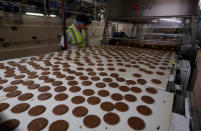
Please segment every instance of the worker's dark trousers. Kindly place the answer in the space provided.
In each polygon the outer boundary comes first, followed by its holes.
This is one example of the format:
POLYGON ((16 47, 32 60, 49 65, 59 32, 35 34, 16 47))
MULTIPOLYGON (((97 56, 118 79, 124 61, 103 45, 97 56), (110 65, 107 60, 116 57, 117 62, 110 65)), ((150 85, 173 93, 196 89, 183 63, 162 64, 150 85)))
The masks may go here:
POLYGON ((65 48, 61 46, 61 49, 62 51, 66 49, 65 48))

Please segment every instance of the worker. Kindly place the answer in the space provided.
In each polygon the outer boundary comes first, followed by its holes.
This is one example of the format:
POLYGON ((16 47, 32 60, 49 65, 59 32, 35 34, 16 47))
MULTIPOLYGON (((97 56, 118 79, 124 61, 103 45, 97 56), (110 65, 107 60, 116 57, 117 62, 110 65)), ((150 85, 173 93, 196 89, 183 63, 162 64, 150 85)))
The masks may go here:
MULTIPOLYGON (((90 22, 92 21, 90 21, 88 16, 82 14, 78 15, 74 20, 74 22, 71 26, 70 25, 66 31, 67 41, 67 48, 70 49, 83 48, 87 47, 88 43, 88 36, 86 30, 86 26, 92 23, 90 22)), ((64 45, 64 37, 62 37, 61 42, 61 49, 64 50, 65 50, 64 45)))

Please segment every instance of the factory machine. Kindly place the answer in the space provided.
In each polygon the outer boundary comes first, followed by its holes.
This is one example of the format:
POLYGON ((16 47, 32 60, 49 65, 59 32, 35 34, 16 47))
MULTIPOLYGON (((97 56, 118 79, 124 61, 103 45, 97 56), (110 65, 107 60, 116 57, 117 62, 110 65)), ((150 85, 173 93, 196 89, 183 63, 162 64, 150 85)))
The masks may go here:
MULTIPOLYGON (((180 118, 181 122, 182 117, 178 116, 173 113, 177 113, 186 117, 186 123, 192 130, 200 130, 200 121, 199 121, 201 112, 199 112, 200 108, 199 104, 200 94, 197 93, 201 91, 200 90, 198 79, 200 79, 199 72, 199 66, 200 54, 199 47, 200 49, 200 44, 197 40, 199 36, 200 16, 198 4, 198 1, 194 0, 195 1, 186 0, 182 1, 176 0, 168 0, 170 1, 162 0, 159 1, 155 0, 150 1, 146 0, 143 1, 139 0, 132 1, 132 0, 123 1, 119 0, 111 0, 107 2, 104 36, 103 43, 104 44, 126 46, 138 48, 152 49, 157 50, 170 51, 174 52, 174 58, 171 64, 169 76, 167 85, 165 85, 166 91, 174 93, 174 96, 172 121, 180 118), (190 112, 192 117, 190 117, 189 112, 190 112)), ((172 128, 174 128, 177 130, 184 130, 178 128, 172 123, 172 128)))
MULTIPOLYGON (((38 56, 34 54, 27 57, 4 60, 0 61, 0 131, 5 131, 9 130, 22 131, 48 130, 53 131, 65 130, 76 131, 131 131, 135 130, 156 131, 176 131, 180 130, 185 131, 194 131, 201 130, 201 114, 200 110, 201 88, 201 73, 200 69, 201 65, 201 52, 199 49, 199 42, 196 41, 199 31, 200 18, 198 10, 198 0, 192 0, 151 0, 108 0, 106 3, 105 18, 104 22, 94 22, 88 28, 89 37, 91 38, 88 48, 63 51, 55 51, 57 46, 54 43, 52 52, 38 56)), ((48 48, 51 45, 46 41, 52 39, 52 43, 58 42, 61 34, 61 27, 58 17, 52 18, 48 16, 41 17, 22 15, 25 26, 23 24, 12 26, 5 22, 4 18, 11 15, 3 13, 0 25, 4 31, 0 30, 3 37, 0 42, 4 44, 0 53, 6 54, 5 47, 8 47, 8 43, 20 43, 18 38, 23 39, 20 33, 26 36, 26 40, 36 44, 40 50, 45 50, 40 46, 42 39, 48 48), (9 35, 5 33, 9 29, 11 32, 15 39, 10 39, 9 35), (34 24, 39 21, 40 26, 34 24), (41 32, 37 34, 37 28, 41 32), (33 34, 32 29, 36 29, 33 34)), ((22 46, 23 50, 17 52, 31 54, 29 49, 22 46)), ((10 45, 11 51, 14 46, 10 45)))

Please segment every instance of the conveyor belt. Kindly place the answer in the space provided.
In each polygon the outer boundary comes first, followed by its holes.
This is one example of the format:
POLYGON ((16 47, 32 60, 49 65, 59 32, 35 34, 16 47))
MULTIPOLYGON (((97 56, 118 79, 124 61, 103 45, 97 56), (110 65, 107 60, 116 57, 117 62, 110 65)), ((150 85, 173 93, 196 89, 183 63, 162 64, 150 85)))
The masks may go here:
MULTIPOLYGON (((167 81, 163 81, 168 77, 169 73, 168 68, 171 64, 171 59, 173 58, 173 54, 169 52, 124 47, 108 46, 101 47, 90 47, 85 49, 61 52, 55 52, 39 57, 36 56, 10 60, 0 62, 0 72, 1 78, 0 82, 2 87, 0 91, 0 104, 7 103, 9 107, 1 112, 0 113, 1 118, 0 122, 1 124, 7 120, 16 119, 20 122, 16 129, 18 131, 27 130, 31 121, 38 118, 45 118, 48 122, 43 129, 45 131, 49 129, 54 121, 59 120, 65 120, 68 124, 68 130, 72 131, 76 131, 80 130, 85 131, 92 130, 101 131, 105 130, 112 131, 133 130, 128 123, 128 119, 131 117, 138 117, 143 120, 144 124, 143 130, 152 131, 160 130, 169 131, 173 100, 173 94, 168 92, 162 91, 166 88, 167 81), (124 112, 118 110, 119 106, 110 111, 116 113, 119 117, 120 120, 114 125, 107 124, 103 117, 108 112, 101 109, 100 106, 105 101, 115 104, 119 102, 122 102, 128 106, 128 110, 124 112), (88 128, 83 121, 88 115, 94 115, 98 116, 101 123, 93 128, 88 128), (75 117, 72 113, 73 108, 83 106, 88 109, 88 113, 84 116, 79 118, 75 117), (28 113, 33 106, 42 105, 47 109, 43 113, 37 116, 32 116, 28 113), (68 107, 67 112, 61 115, 55 115, 53 112, 53 108, 62 104, 68 107), (20 113, 13 113, 13 107, 21 103, 25 103, 29 105, 28 109, 20 113), (144 105, 150 109, 152 113, 145 115, 142 114, 137 111, 137 106, 144 105), (10 98, 10 92, 13 93, 16 92, 9 90, 8 86, 17 86, 17 89, 22 93, 10 98), (73 104, 72 99, 76 96, 81 96, 85 99, 83 103, 79 104, 73 104), (21 94, 30 93, 34 96, 25 101, 19 101, 21 94), (51 94, 51 97, 46 100, 39 100, 38 96, 45 92, 51 94), (142 100, 142 96, 149 96, 153 98, 155 102, 148 104, 142 100), (61 81, 59 82, 48 82, 40 79, 42 74, 54 79, 54 81, 61 81), (95 101, 96 105, 91 105, 88 99, 92 96, 95 96, 99 98, 100 102, 95 101), (55 96, 64 92, 67 96, 65 100, 57 101, 55 96), (25 77, 20 79, 24 82, 15 84, 12 81, 16 80, 16 75, 25 75, 25 77), (109 91, 110 96, 102 97, 97 93, 101 90, 109 91), (123 98, 118 101, 111 98, 111 96, 116 93, 120 94, 123 98), (90 89, 94 91, 91 96, 87 96, 82 93, 85 89, 90 89), (73 85, 80 87, 81 91, 73 92, 71 91, 73 85), (163 83, 159 84, 153 84, 150 79, 158 79, 163 83), (144 85, 139 84, 137 79, 144 79, 148 82, 144 85), (32 83, 41 85, 35 89, 28 88, 32 83), (134 92, 132 87, 141 89, 141 93, 134 92), (139 78, 133 76, 134 73, 138 73, 142 76, 139 78), (165 73, 161 76, 156 74, 157 71, 165 73), (103 83, 102 88, 96 84, 101 82, 103 83), (56 90, 58 86, 63 86, 60 91, 56 90), (106 82, 105 78, 110 78, 111 82, 106 82), (81 80, 80 76, 85 76, 85 80, 81 80), (42 86, 48 86, 51 88, 45 88, 41 89, 42 86), (147 92, 149 88, 154 92, 151 93, 147 92), (131 97, 130 100, 126 97, 129 93, 131 97), (157 67, 154 70, 152 66, 157 67), (141 73, 139 68, 143 69, 141 73), (24 81, 29 81, 33 81, 27 83, 24 81), (153 74, 149 74, 151 70, 153 74), (160 69, 161 66, 165 68, 160 69), (133 97, 137 99, 132 99, 133 97)), ((2 125, 0 127, 1 130, 2 125)))

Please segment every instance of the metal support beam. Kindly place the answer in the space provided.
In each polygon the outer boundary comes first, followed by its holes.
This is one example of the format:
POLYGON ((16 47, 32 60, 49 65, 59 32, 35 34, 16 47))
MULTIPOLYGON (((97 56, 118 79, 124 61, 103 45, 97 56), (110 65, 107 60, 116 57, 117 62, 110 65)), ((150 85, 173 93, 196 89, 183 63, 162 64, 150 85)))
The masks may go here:
POLYGON ((67 50, 67 42, 66 29, 66 24, 65 11, 65 2, 66 1, 62 0, 61 5, 61 9, 62 19, 63 27, 62 31, 63 29, 64 43, 64 49, 67 50))
POLYGON ((19 20, 20 24, 24 24, 23 23, 22 10, 21 6, 22 5, 18 4, 19 12, 18 11, 19 16, 19 20))
POLYGON ((46 4, 46 0, 43 0, 44 8, 44 14, 47 15, 47 9, 46 4))
POLYGON ((97 5, 96 0, 95 1, 95 20, 98 20, 96 18, 97 14, 96 11, 96 3, 97 5))
POLYGON ((108 20, 106 17, 105 22, 105 24, 103 34, 102 43, 100 44, 104 44, 106 39, 106 37, 108 30, 108 23, 109 25, 108 20))
POLYGON ((192 33, 191 31, 192 35, 192 39, 194 43, 194 41, 196 36, 195 37, 196 27, 196 16, 192 16, 191 19, 191 27, 192 31, 191 29, 192 33))
POLYGON ((199 32, 200 20, 200 13, 197 18, 196 20, 196 16, 192 16, 191 20, 193 20, 191 22, 192 26, 191 24, 192 28, 192 40, 191 55, 191 61, 190 59, 191 63, 191 66, 194 67, 195 65, 195 61, 197 53, 197 46, 196 42, 198 33, 199 32))
POLYGON ((198 37, 199 33, 200 25, 201 19, 200 21, 201 17, 201 12, 200 12, 197 17, 196 28, 195 33, 195 37, 194 41, 198 40, 198 39, 199 35, 198 37))

